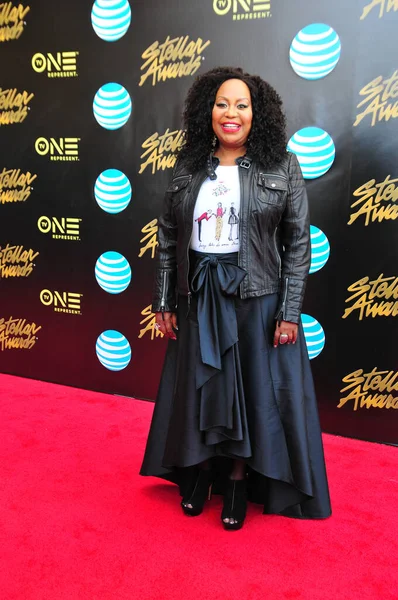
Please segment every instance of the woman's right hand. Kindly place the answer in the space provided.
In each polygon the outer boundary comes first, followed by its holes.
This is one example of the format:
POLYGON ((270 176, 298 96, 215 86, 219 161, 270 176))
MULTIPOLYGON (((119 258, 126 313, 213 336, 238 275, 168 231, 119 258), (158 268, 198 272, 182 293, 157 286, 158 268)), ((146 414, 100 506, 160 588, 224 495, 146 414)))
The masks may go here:
POLYGON ((178 330, 177 323, 177 317, 176 313, 168 312, 156 312, 156 323, 158 326, 158 330, 162 333, 167 337, 171 339, 175 340, 177 339, 174 330, 178 330))

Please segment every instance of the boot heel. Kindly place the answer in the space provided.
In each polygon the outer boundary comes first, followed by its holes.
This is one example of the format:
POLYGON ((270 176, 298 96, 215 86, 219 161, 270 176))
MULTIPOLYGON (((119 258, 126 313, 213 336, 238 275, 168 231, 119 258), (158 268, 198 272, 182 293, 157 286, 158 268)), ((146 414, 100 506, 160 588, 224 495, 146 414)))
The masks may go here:
POLYGON ((190 516, 197 516, 201 514, 207 498, 211 499, 211 489, 214 476, 213 472, 210 470, 199 469, 196 477, 189 491, 184 496, 181 502, 181 506, 184 513, 190 516))
POLYGON ((242 480, 229 480, 225 493, 222 513, 221 518, 223 525, 226 530, 237 530, 242 528, 246 516, 247 504, 247 483, 246 478, 242 480), (233 519, 234 523, 224 522, 224 519, 233 519))

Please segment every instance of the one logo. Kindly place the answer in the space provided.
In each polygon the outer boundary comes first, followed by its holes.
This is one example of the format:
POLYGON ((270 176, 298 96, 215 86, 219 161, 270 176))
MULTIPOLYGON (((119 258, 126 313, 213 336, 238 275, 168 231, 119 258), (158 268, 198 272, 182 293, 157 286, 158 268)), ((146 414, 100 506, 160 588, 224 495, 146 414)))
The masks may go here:
POLYGON ((108 251, 101 255, 98 259, 95 266, 95 275, 98 285, 107 292, 113 294, 117 294, 126 290, 131 281, 131 268, 126 258, 118 252, 112 251, 108 251))
POLYGON ((65 217, 55 217, 41 216, 38 220, 38 228, 41 233, 48 234, 50 233, 53 239, 60 239, 74 241, 80 241, 80 225, 82 220, 81 218, 65 217))
POLYGON ((213 0, 213 10, 217 15, 222 16, 229 14, 232 14, 232 19, 235 20, 271 18, 271 0, 213 0))
POLYGON ((19 277, 28 277, 32 273, 35 266, 34 260, 36 259, 39 254, 32 249, 25 250, 23 245, 14 246, 7 244, 3 249, 0 245, 0 278, 19 277))
POLYGON ((142 55, 144 62, 141 67, 142 74, 140 79, 139 86, 142 86, 149 77, 152 82, 152 86, 170 79, 180 78, 194 75, 200 67, 204 58, 202 55, 204 51, 211 43, 209 40, 205 42, 200 37, 195 41, 190 41, 188 35, 170 39, 169 35, 164 42, 160 43, 156 41, 145 50, 142 55))
POLYGON ((353 411, 364 408, 368 411, 370 408, 387 409, 398 409, 398 371, 388 370, 383 370, 375 367, 370 371, 362 369, 357 369, 346 376, 341 380, 347 385, 340 390, 341 394, 346 393, 346 396, 341 397, 337 408, 341 408, 350 402, 352 407, 353 411))
POLYGON ((121 85, 117 83, 108 83, 101 87, 97 92, 94 98, 93 107, 94 117, 100 125, 106 129, 111 130, 119 129, 125 125, 131 115, 132 109, 132 104, 130 96, 126 89, 121 85))
POLYGON ((76 77, 78 76, 77 69, 77 57, 80 53, 76 51, 66 51, 62 52, 57 52, 56 54, 48 53, 45 54, 39 53, 34 54, 31 62, 33 70, 38 73, 42 73, 46 70, 48 78, 57 78, 76 77))
POLYGON ((4 90, 0 87, 0 126, 18 123, 22 123, 26 118, 30 109, 29 105, 30 101, 34 98, 34 94, 26 91, 20 92, 16 88, 4 90))
POLYGON ((317 127, 306 127, 295 133, 288 142, 288 150, 296 154, 305 179, 315 179, 325 174, 331 167, 334 161, 335 155, 335 148, 334 143, 330 135, 325 131, 317 127))
POLYGON ((311 274, 316 272, 323 268, 327 262, 329 258, 330 254, 330 245, 328 239, 322 230, 312 225, 310 227, 311 251, 311 263, 309 273, 311 274))
POLYGON ((322 327, 318 321, 313 317, 303 313, 301 317, 307 349, 309 357, 311 360, 317 357, 321 353, 324 348, 325 344, 325 336, 324 331, 322 327))
POLYGON ((98 359, 103 366, 109 370, 114 371, 120 371, 127 367, 131 359, 131 348, 129 342, 123 334, 114 330, 105 330, 98 338, 96 344, 96 352, 98 359))
POLYGON ((79 293, 66 292, 52 291, 44 288, 40 293, 40 300, 43 305, 48 306, 53 306, 54 312, 69 313, 67 314, 81 315, 81 299, 83 295, 79 293))
POLYGON ((126 175, 117 169, 107 169, 99 175, 95 183, 94 190, 95 199, 101 209, 108 213, 113 214, 119 213, 125 209, 130 202, 132 195, 132 191, 130 182, 126 175))
POLYGON ((3 42, 17 39, 23 34, 25 24, 24 19, 30 10, 29 6, 24 7, 20 2, 18 6, 13 6, 12 2, 6 2, 1 4, 0 5, 0 42, 3 42))
POLYGON ((7 319, 0 317, 0 350, 2 351, 10 349, 24 349, 31 350, 36 343, 38 339, 36 335, 42 327, 33 322, 29 323, 26 319, 12 318, 12 316, 7 319))
POLYGON ((21 169, 8 169, 4 168, 0 174, 0 204, 24 202, 29 198, 33 189, 31 184, 38 176, 29 172, 21 173, 21 169))
POLYGON ((62 138, 49 138, 39 137, 35 143, 35 151, 41 156, 48 156, 51 161, 79 161, 79 146, 80 138, 72 138, 68 137, 62 138))
POLYGON ((176 161, 176 152, 181 148, 184 143, 184 138, 185 132, 182 130, 175 130, 170 132, 168 128, 161 136, 157 132, 148 137, 142 144, 143 153, 140 158, 144 159, 140 166, 139 175, 149 166, 153 175, 160 170, 164 170, 167 168, 174 168, 176 161))
POLYGON ((316 80, 325 77, 334 70, 340 58, 341 50, 341 45, 339 37, 332 27, 328 25, 320 23, 316 23, 307 26, 300 31, 298 33, 293 40, 290 49, 290 59, 291 65, 295 72, 301 77, 308 80, 316 80))
POLYGON ((116 41, 123 37, 126 33, 131 23, 131 10, 128 0, 96 0, 93 5, 91 16, 92 25, 95 32, 99 37, 105 41, 111 42, 116 41))

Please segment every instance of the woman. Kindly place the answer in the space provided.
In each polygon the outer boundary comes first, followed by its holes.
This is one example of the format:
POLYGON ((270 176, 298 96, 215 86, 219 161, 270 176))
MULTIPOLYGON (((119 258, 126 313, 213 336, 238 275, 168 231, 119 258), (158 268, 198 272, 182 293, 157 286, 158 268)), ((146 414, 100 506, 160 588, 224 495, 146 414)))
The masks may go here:
POLYGON ((306 345, 299 317, 310 263, 309 215, 305 187, 296 156, 286 151, 285 121, 279 96, 269 84, 236 68, 217 68, 197 78, 187 96, 185 111, 186 143, 180 152, 159 223, 159 241, 153 309, 156 314, 156 327, 174 342, 169 343, 141 473, 160 477, 179 484, 183 511, 192 517, 201 514, 210 488, 224 495, 222 522, 226 529, 239 529, 245 520, 247 499, 262 505, 264 512, 299 518, 326 518, 331 512, 316 402, 306 345), (222 206, 234 205, 239 218, 239 237, 234 241, 223 235, 216 244, 209 230, 199 242, 193 220, 210 208, 216 215, 222 195, 222 206))

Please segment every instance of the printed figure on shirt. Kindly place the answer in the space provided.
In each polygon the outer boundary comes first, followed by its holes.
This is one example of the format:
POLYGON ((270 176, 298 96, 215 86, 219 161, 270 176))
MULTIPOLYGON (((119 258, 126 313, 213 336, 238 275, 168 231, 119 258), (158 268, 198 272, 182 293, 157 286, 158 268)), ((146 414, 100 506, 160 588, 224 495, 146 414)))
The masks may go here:
POLYGON ((216 227, 215 238, 218 242, 220 240, 223 226, 223 217, 226 211, 226 208, 223 208, 222 203, 218 201, 217 205, 216 218, 216 227))
POLYGON ((212 216, 214 216, 211 209, 208 209, 207 212, 206 212, 201 215, 196 219, 195 220, 198 224, 198 238, 201 243, 201 239, 202 223, 205 218, 207 222, 212 216))
POLYGON ((233 241, 233 239, 238 240, 239 238, 239 213, 237 213, 233 202, 231 204, 229 217, 228 219, 228 223, 230 226, 230 230, 228 238, 229 241, 233 241), (234 227, 235 229, 235 238, 233 238, 233 237, 234 227))

